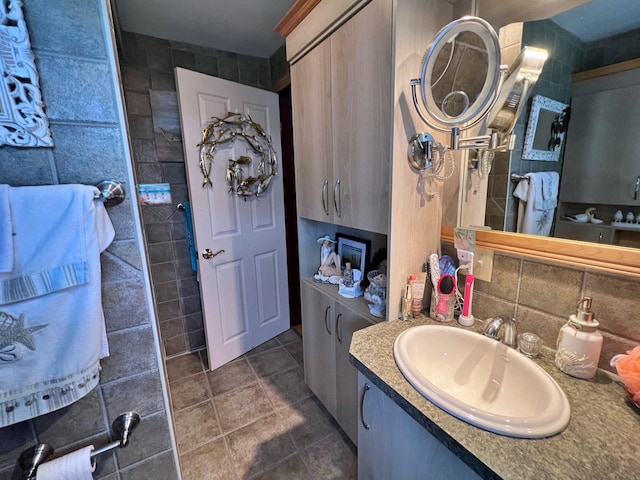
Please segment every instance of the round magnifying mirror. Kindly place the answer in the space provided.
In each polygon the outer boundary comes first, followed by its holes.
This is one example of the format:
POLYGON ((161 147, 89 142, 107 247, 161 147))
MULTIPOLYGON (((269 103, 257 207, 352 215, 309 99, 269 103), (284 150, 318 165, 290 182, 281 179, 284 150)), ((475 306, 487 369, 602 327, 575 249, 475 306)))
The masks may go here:
POLYGON ((438 33, 424 56, 421 71, 421 96, 428 116, 433 122, 431 126, 443 131, 456 127, 462 130, 469 128, 482 119, 492 105, 499 82, 500 72, 500 45, 494 29, 485 21, 479 18, 466 16, 447 25, 438 33))

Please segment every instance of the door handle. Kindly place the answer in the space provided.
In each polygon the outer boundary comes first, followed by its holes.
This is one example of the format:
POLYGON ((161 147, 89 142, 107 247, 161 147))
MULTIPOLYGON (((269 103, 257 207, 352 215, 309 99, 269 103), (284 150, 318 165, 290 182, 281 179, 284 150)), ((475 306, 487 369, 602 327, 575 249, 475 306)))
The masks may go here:
POLYGON ((220 254, 225 252, 225 250, 224 249, 220 249, 220 250, 214 253, 211 249, 206 248, 202 253, 202 257, 205 259, 210 259, 220 254))
POLYGON ((335 183, 334 188, 334 207, 339 218, 340 216, 341 218, 341 205, 340 184, 341 182, 339 178, 335 183))
POLYGON ((370 390, 370 387, 368 383, 364 383, 363 389, 360 401, 360 418, 362 425, 366 430, 370 430, 370 424, 365 421, 364 418, 364 402, 366 393, 370 390))
POLYGON ((635 184, 634 195, 633 199, 636 200, 637 200, 637 196, 640 186, 640 177, 639 175, 636 179, 635 184))
POLYGON ((340 321, 343 313, 339 313, 336 319, 335 326, 335 328, 336 336, 340 344, 343 341, 341 331, 342 329, 338 327, 340 326, 341 328, 341 324, 340 321))
POLYGON ((328 305, 325 310, 324 323, 325 321, 325 327, 328 334, 331 335, 331 333, 328 322, 328 314, 330 310, 331 307, 328 305))
POLYGON ((328 180, 325 180, 323 185, 322 192, 322 202, 325 213, 328 217, 329 213, 328 200, 328 180))

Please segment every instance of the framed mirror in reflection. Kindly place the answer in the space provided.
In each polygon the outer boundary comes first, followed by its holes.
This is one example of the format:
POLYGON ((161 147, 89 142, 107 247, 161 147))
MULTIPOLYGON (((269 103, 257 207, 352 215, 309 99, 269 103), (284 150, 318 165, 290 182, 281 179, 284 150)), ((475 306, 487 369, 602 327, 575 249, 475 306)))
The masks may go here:
MULTIPOLYGON (((594 110, 588 114, 574 108, 585 82, 605 83, 624 61, 626 70, 640 70, 640 3, 636 0, 619 0, 613 8, 608 0, 592 0, 548 19, 522 23, 521 45, 547 48, 550 54, 533 93, 538 102, 532 102, 521 114, 516 129, 519 144, 513 152, 497 154, 485 188, 474 188, 481 194, 487 191, 487 197, 465 202, 461 209, 484 209, 484 225, 496 230, 516 232, 518 200, 512 195, 517 184, 511 180, 511 174, 522 175, 536 172, 555 171, 560 174, 560 188, 550 236, 574 240, 628 247, 640 247, 640 224, 624 228, 612 224, 616 212, 621 209, 625 217, 630 212, 637 216, 640 212, 640 192, 634 197, 634 186, 640 175, 640 141, 633 128, 640 123, 640 81, 632 84, 632 73, 625 73, 626 96, 616 100, 602 97, 586 104, 614 104, 618 112, 607 118, 594 110), (594 215, 604 223, 577 224, 562 219, 583 213, 589 208, 595 208, 594 215), (551 127, 565 111, 566 105, 571 105, 571 119, 569 126, 555 136, 551 127)), ((482 218, 482 211, 473 216, 459 212, 459 218, 482 218)), ((463 177, 461 189, 478 183, 463 177)), ((473 197, 474 190, 462 192, 461 198, 473 197)), ((552 248, 554 242, 544 241, 552 248)))
POLYGON ((522 158, 526 160, 553 161, 558 161, 566 132, 569 105, 537 94, 532 100, 522 154, 522 158))

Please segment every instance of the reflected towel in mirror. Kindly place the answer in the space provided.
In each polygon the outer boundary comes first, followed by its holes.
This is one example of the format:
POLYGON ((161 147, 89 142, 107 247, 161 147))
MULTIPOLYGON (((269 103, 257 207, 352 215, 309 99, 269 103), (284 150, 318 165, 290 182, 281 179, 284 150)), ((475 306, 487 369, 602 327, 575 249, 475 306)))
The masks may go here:
POLYGON ((517 232, 534 235, 549 236, 553 220, 555 208, 557 204, 557 199, 559 179, 557 172, 539 172, 537 173, 528 173, 524 176, 529 180, 521 180, 517 185, 513 193, 514 197, 519 199, 518 209, 517 232))

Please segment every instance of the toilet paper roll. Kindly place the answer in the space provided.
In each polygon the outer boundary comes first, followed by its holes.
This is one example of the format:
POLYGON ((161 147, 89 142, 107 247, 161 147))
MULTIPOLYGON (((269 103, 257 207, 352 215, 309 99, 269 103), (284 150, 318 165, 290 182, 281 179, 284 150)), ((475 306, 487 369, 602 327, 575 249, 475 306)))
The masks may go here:
POLYGON ((86 447, 42 464, 37 468, 36 480, 92 480, 96 465, 90 455, 94 448, 92 444, 86 447))

